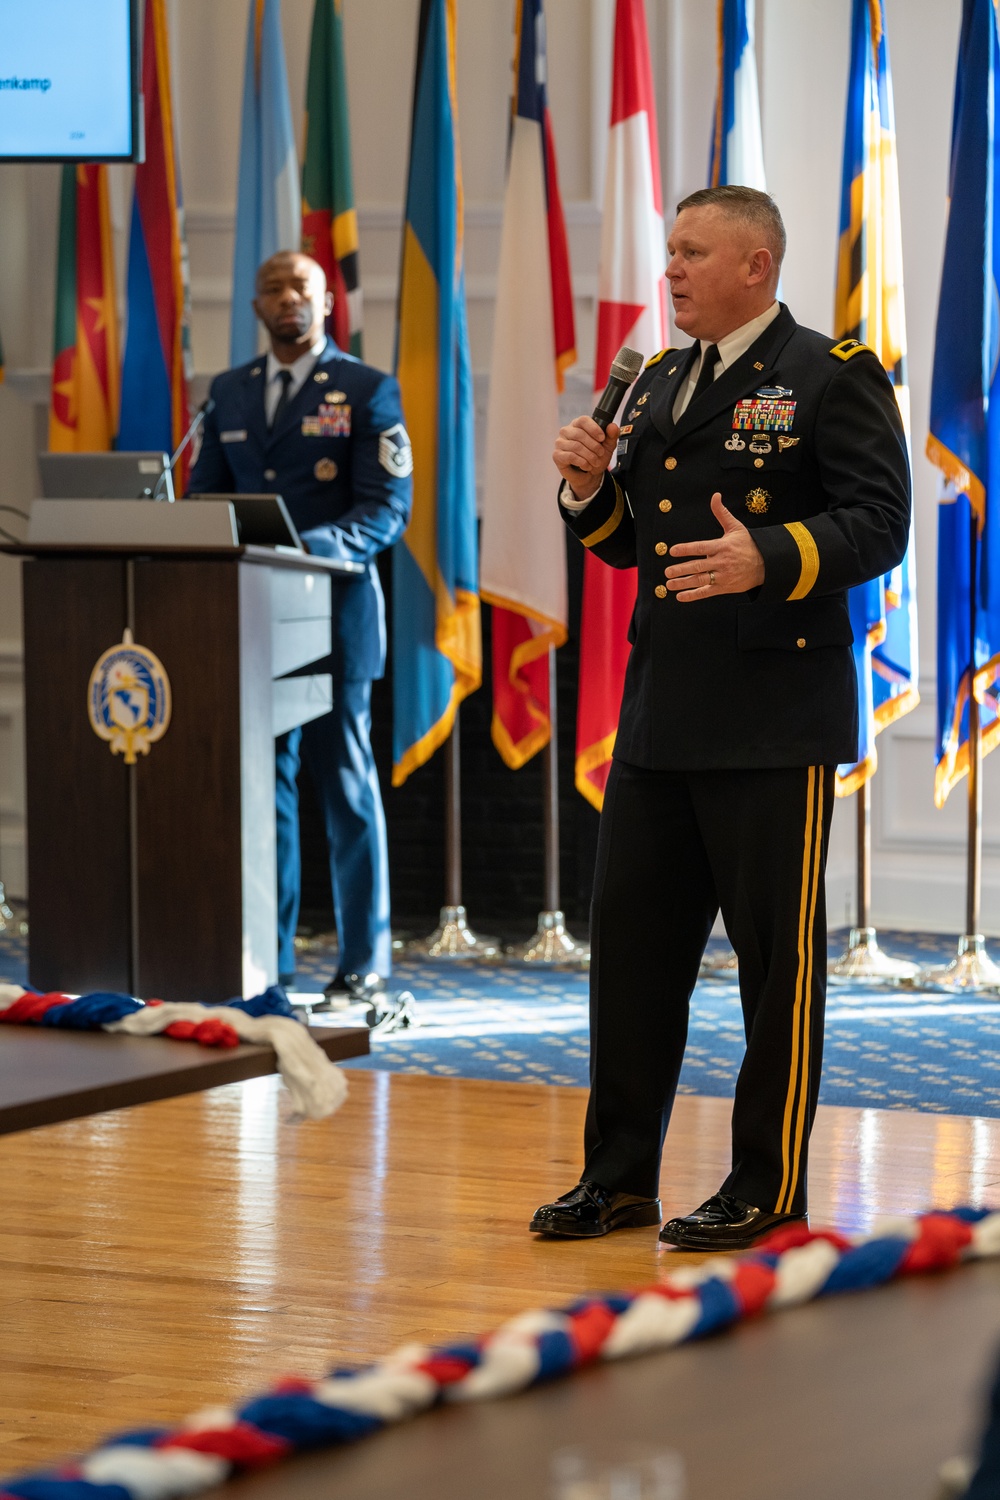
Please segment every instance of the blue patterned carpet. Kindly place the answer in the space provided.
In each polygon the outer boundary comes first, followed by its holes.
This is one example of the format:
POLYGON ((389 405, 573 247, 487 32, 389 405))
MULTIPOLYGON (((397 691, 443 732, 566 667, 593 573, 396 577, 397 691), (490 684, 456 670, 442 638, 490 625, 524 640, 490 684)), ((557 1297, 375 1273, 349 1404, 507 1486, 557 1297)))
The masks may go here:
MULTIPOLYGON (((414 991, 420 1024, 409 1030, 373 1039, 372 1056, 348 1065, 441 1076, 585 1086, 588 1066, 587 976, 576 971, 539 971, 400 958, 394 981, 414 991)), ((824 1103, 1000 1117, 1000 998, 953 1000, 926 994, 831 984, 828 1002, 825 1059, 821 1099, 824 1103)), ((684 1093, 731 1097, 744 1043, 736 982, 731 979, 705 979, 699 984, 692 1002, 689 1042, 680 1087, 684 1093)), ((954 957, 956 938, 885 932, 879 934, 885 951, 926 964, 954 957)), ((302 988, 314 977, 318 990, 336 967, 333 949, 314 945, 299 956, 302 988)), ((25 983, 26 957, 24 939, 0 935, 0 980, 25 983)), ((847 935, 841 931, 830 938, 831 957, 839 957, 847 935)), ((1000 951, 999 939, 991 945, 995 957, 1000 951)))

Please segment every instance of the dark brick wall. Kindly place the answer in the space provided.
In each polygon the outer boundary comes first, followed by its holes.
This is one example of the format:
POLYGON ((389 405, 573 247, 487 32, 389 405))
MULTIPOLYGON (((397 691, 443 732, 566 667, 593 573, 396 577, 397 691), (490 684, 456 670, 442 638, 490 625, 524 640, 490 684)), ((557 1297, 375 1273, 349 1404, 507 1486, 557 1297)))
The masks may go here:
MULTIPOLYGON (((490 608, 483 605, 483 686, 462 704, 460 712, 462 790, 463 896, 472 926, 506 936, 527 935, 543 903, 544 877, 542 754, 536 756, 518 772, 507 769, 489 737, 492 712, 490 608)), ((432 928, 444 896, 444 753, 439 751, 399 789, 391 788, 392 661, 384 678, 373 689, 373 743, 382 784, 388 827, 394 928, 419 932, 432 928)), ((558 734, 561 839, 560 873, 562 902, 568 920, 578 931, 586 928, 597 835, 598 815, 574 788, 573 773, 583 551, 568 535, 569 641, 557 654, 558 734)), ((324 835, 306 774, 300 780, 303 865, 303 920, 321 926, 332 925, 324 835)), ((391 558, 385 553, 379 563, 388 606, 391 610, 391 558)))

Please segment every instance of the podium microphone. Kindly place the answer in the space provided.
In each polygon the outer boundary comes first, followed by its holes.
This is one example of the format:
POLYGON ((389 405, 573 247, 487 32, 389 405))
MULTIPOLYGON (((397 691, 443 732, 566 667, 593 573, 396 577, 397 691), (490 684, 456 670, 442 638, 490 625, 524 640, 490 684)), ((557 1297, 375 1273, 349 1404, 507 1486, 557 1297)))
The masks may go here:
POLYGON ((604 431, 614 419, 626 391, 640 373, 645 358, 640 352, 623 345, 612 363, 607 384, 592 414, 593 419, 604 431))
POLYGON ((167 465, 159 476, 151 498, 155 500, 162 500, 168 474, 172 476, 176 463, 194 437, 202 423, 215 407, 214 399, 210 396, 205 399, 197 410, 179 444, 171 456, 167 465))

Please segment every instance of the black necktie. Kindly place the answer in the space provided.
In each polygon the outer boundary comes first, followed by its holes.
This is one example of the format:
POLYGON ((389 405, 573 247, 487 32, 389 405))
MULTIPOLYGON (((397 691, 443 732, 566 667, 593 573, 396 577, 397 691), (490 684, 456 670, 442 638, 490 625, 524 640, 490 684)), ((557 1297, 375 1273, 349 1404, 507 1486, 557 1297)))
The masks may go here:
POLYGON ((719 357, 718 345, 712 344, 705 350, 698 379, 691 398, 692 403, 697 400, 700 395, 714 383, 715 373, 715 367, 719 357))
POLYGON ((291 383, 293 378, 290 370, 283 369, 278 372, 278 378, 281 383, 281 388, 276 406, 273 413, 270 425, 272 430, 276 427, 288 403, 291 383))

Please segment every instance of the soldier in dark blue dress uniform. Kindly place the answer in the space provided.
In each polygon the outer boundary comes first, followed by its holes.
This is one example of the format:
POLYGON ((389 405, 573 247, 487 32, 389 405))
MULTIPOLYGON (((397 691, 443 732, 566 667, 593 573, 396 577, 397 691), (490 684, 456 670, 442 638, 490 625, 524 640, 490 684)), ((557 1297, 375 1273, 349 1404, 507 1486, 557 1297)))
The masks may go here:
POLYGON ((678 206, 667 270, 678 328, 697 339, 692 347, 655 353, 629 395, 620 429, 580 417, 561 431, 554 458, 565 479, 559 497, 565 521, 585 545, 610 566, 638 568, 638 591, 620 720, 601 821, 592 914, 591 1085, 582 1180, 576 1189, 535 1213, 533 1231, 570 1238, 660 1222, 660 1157, 686 1043, 688 1004, 707 940, 720 907, 737 958, 747 1046, 734 1101, 732 1169, 719 1191, 698 1209, 663 1226, 661 1240, 690 1249, 746 1248, 770 1228, 806 1215, 806 1152, 819 1089, 826 974, 824 875, 836 765, 857 759, 858 709, 846 590, 895 567, 908 545, 910 490, 906 440, 891 383, 871 350, 799 327, 775 295, 785 240, 780 215, 768 196, 739 186, 697 192, 678 206))
POLYGON ((325 820, 339 949, 339 969, 327 990, 369 991, 391 971, 390 911, 385 821, 370 741, 370 683, 384 672, 386 641, 384 602, 374 558, 402 534, 410 513, 412 459, 396 380, 341 351, 323 330, 331 301, 320 265, 299 252, 282 252, 260 266, 254 307, 270 338, 269 354, 216 377, 210 391, 215 404, 205 421, 201 451, 191 476, 190 493, 281 493, 306 549, 314 555, 364 563, 364 577, 334 580, 331 658, 310 668, 333 676, 333 712, 279 737, 276 743, 279 952, 280 978, 290 985, 295 979, 294 937, 301 893, 296 774, 304 756, 325 820))

